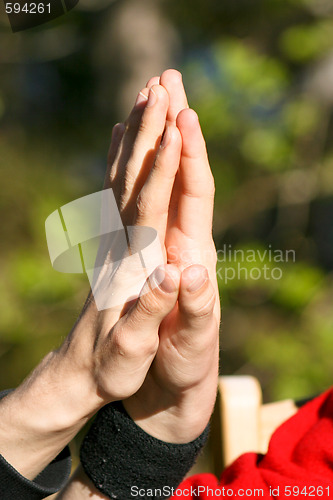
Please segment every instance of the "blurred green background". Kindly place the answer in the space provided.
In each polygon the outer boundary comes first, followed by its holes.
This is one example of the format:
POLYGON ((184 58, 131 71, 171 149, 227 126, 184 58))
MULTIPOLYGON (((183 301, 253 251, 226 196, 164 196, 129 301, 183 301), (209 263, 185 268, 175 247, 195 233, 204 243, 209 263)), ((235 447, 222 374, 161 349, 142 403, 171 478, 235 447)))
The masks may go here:
MULTIPOLYGON (((112 124, 127 117, 137 92, 151 76, 158 74, 168 67, 175 67, 182 71, 190 104, 199 114, 206 139, 217 188, 214 229, 217 248, 252 249, 295 250, 296 261, 282 263, 283 277, 279 280, 251 279, 219 280, 222 300, 221 368, 222 374, 253 374, 260 379, 266 400, 288 397, 301 398, 326 389, 333 381, 333 272, 333 121, 333 3, 329 0, 240 0, 229 2, 218 0, 81 0, 77 8, 56 21, 26 32, 12 34, 3 10, 0 19, 0 191, 1 239, 0 262, 0 379, 2 388, 15 387, 49 350, 57 347, 71 329, 88 291, 86 276, 59 274, 51 268, 45 238, 44 221, 49 214, 63 204, 101 188, 112 124)), ((261 267, 260 260, 246 266, 261 267)), ((219 262, 220 276, 226 264, 219 262)))

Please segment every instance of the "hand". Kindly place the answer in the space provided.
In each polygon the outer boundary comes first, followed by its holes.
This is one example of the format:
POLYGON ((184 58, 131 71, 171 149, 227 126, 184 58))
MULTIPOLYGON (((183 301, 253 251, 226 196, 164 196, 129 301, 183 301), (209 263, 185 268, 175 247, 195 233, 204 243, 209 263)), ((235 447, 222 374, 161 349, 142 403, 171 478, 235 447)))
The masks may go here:
POLYGON ((187 101, 180 74, 172 69, 162 73, 161 79, 155 77, 148 82, 147 87, 160 83, 168 92, 170 101, 167 116, 167 126, 176 126, 182 135, 182 148, 179 167, 172 193, 165 236, 165 247, 168 262, 175 263, 182 271, 178 304, 174 309, 162 322, 159 333, 160 341, 156 356, 143 385, 135 395, 123 402, 130 416, 147 432, 163 440, 173 442, 188 442, 197 437, 207 425, 215 402, 218 371, 220 309, 216 277, 216 253, 212 237, 212 221, 214 190, 214 184, 208 161, 205 145, 197 116, 194 111, 187 108, 187 101))
MULTIPOLYGON (((193 111, 186 109, 186 98, 179 73, 171 70, 164 73, 160 79, 155 78, 149 81, 147 86, 163 84, 170 95, 170 102, 166 117, 166 126, 175 127, 176 122, 183 137, 182 154, 179 158, 180 167, 173 186, 172 199, 168 212, 154 213, 154 202, 161 197, 159 190, 163 190, 163 181, 172 182, 179 165, 168 163, 152 169, 148 175, 124 162, 123 179, 129 178, 131 182, 126 192, 126 184, 118 174, 119 184, 115 186, 120 206, 126 210, 130 222, 137 193, 131 196, 131 189, 139 184, 141 188, 141 194, 138 201, 139 213, 134 209, 137 221, 158 228, 161 240, 164 245, 165 258, 173 261, 176 251, 177 263, 182 270, 178 302, 170 314, 162 321, 159 331, 159 344, 156 356, 143 384, 136 394, 122 402, 136 423, 149 433, 160 439, 172 442, 187 442, 197 437, 207 424, 215 401, 218 366, 218 342, 219 308, 215 270, 216 257, 211 235, 212 199, 212 181, 203 140, 197 118, 193 111), (201 173, 201 168, 205 169, 201 179, 203 195, 191 181, 191 169, 195 167, 201 173), (149 179, 160 179, 153 189, 149 189, 149 179), (208 197, 205 193, 205 188, 211 189, 208 197), (177 115, 184 108, 176 121, 177 115), (208 274, 203 264, 207 266, 208 274)), ((59 498, 105 498, 95 488, 80 467, 59 498)), ((118 140, 112 142, 107 182, 117 180, 118 164, 124 140, 124 125, 117 125, 118 140)), ((163 128, 162 115, 161 122, 154 128, 160 132, 163 128)), ((132 124, 132 140, 138 134, 132 124)), ((152 145, 158 139, 155 135, 152 139, 152 145)))
MULTIPOLYGON (((159 343, 158 330, 161 321, 175 306, 178 294, 180 273, 174 265, 166 265, 163 284, 144 294, 133 304, 127 304, 126 310, 115 310, 97 311, 93 300, 88 300, 78 321, 60 349, 49 354, 24 383, 0 402, 1 421, 0 440, 0 450, 6 459, 27 478, 33 478, 47 465, 101 406, 116 399, 126 398, 138 390, 155 355, 159 343)), ((176 127, 171 127, 166 137, 168 141, 160 147, 169 102, 166 90, 158 85, 151 93, 151 98, 146 108, 147 99, 136 103, 125 127, 119 126, 114 129, 110 157, 113 165, 110 182, 117 196, 123 221, 139 226, 147 223, 158 229, 163 241, 166 228, 168 209, 174 178, 179 162, 181 143, 181 137, 176 127), (151 204, 148 211, 155 220, 143 216, 143 207, 147 207, 147 199, 151 204), (153 196, 159 189, 159 197, 153 196), (114 151, 118 152, 117 156, 112 157, 114 151), (174 171, 166 170, 170 165, 174 171)), ((150 288, 154 277, 145 286, 150 288)))
MULTIPOLYGON (((169 99, 167 91, 161 85, 155 85, 150 91, 147 99, 148 90, 144 89, 139 93, 136 103, 125 125, 119 124, 114 129, 109 153, 107 174, 104 185, 113 189, 124 226, 132 225, 138 230, 144 226, 153 227, 157 232, 166 262, 166 250, 164 244, 168 218, 168 210, 175 177, 179 165, 181 149, 181 136, 175 125, 165 128, 169 99)), ((123 370, 117 356, 119 349, 111 347, 118 344, 118 336, 112 327, 117 323, 117 331, 122 331, 123 311, 114 308, 99 312, 95 309, 93 301, 88 301, 83 315, 76 326, 71 343, 73 355, 79 353, 78 364, 85 358, 91 361, 86 372, 93 375, 97 394, 103 399, 100 403, 104 404, 113 400, 126 398, 136 392, 141 385, 158 347, 158 338, 153 339, 155 349, 144 364, 140 358, 141 371, 134 374, 125 363, 123 370), (94 348, 82 356, 83 351, 87 343, 87 326, 91 323, 95 324, 91 334, 94 348), (81 325, 85 331, 85 335, 80 333, 81 325)), ((121 279, 115 279, 117 290, 123 286, 124 281, 127 287, 128 278, 133 272, 124 259, 118 271, 121 279)), ((165 309, 159 314, 160 302, 149 303, 149 313, 154 312, 161 322, 166 313, 165 309)), ((128 341, 128 350, 137 352, 137 345, 128 341)), ((172 268, 179 282, 180 274, 173 264, 172 268)), ((123 335, 121 341, 127 343, 123 335)))

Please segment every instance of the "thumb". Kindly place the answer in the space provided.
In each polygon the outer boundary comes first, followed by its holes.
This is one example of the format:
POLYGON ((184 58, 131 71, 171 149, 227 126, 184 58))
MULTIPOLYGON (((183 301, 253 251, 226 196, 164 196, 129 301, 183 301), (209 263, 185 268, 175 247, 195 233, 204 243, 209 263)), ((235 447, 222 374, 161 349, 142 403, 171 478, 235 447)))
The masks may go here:
POLYGON ((201 265, 193 265, 188 267, 182 272, 180 285, 179 302, 179 311, 180 319, 186 330, 201 332, 206 332, 205 328, 212 320, 216 295, 213 287, 210 281, 207 269, 201 265))
POLYGON ((163 319, 172 311, 176 304, 178 296, 180 283, 180 271, 175 265, 167 264, 168 265, 158 267, 148 279, 145 284, 138 299, 126 315, 126 323, 133 326, 136 332, 147 332, 147 330, 154 330, 158 329, 163 319))

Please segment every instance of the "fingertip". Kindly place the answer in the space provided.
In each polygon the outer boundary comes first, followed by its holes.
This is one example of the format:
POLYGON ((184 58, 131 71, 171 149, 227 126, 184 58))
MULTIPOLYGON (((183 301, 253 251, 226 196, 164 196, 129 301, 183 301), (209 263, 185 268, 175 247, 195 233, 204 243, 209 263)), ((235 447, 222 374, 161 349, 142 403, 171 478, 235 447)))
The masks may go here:
POLYGON ((206 321, 211 318, 214 310, 214 306, 216 299, 216 294, 209 278, 207 269, 203 266, 199 265, 192 265, 185 269, 182 274, 181 279, 179 297, 179 309, 184 321, 194 326, 202 327, 202 321, 206 321))
POLYGON ((182 149, 184 156, 194 160, 194 159, 207 160, 207 153, 205 140, 201 128, 198 115, 193 109, 188 108, 181 111, 177 118, 176 124, 180 131, 182 138, 182 149))
POLYGON ((171 122, 176 122, 177 116, 181 110, 188 107, 187 99, 185 91, 182 80, 182 74, 178 70, 172 69, 167 69, 161 76, 160 83, 164 86, 168 93, 170 97, 170 103, 167 120, 171 122))
POLYGON ((147 103, 148 100, 149 88, 145 87, 146 88, 141 89, 137 96, 134 106, 135 109, 141 109, 145 107, 147 103))
POLYGON ((160 81, 162 85, 168 84, 173 85, 178 84, 183 81, 182 80, 182 76, 181 72, 175 69, 168 69, 163 72, 161 76, 160 81))
POLYGON ((179 155, 179 161, 182 147, 182 138, 181 134, 179 130, 175 125, 173 128, 172 126, 172 143, 174 147, 174 151, 175 149, 179 155))
POLYGON ((153 289, 157 287, 164 292, 169 293, 173 293, 179 290, 180 278, 180 272, 177 267, 171 264, 165 264, 167 265, 157 267, 151 276, 150 283, 153 289))
POLYGON ((174 125, 170 125, 171 132, 172 136, 172 140, 175 142, 177 142, 181 143, 182 137, 179 129, 174 125))
POLYGON ((199 118, 197 114, 194 110, 190 108, 186 108, 186 109, 181 110, 177 117, 176 123, 178 128, 182 129, 187 128, 194 129, 192 128, 197 128, 199 124, 199 118))
POLYGON ((150 92, 153 92, 156 96, 159 102, 164 102, 164 104, 168 106, 169 104, 169 95, 167 91, 162 85, 156 84, 151 87, 150 88, 150 92))
POLYGON ((124 133, 125 129, 125 124, 121 122, 116 124, 115 124, 112 129, 112 141, 113 139, 115 140, 119 138, 124 133))
POLYGON ((151 78, 150 78, 147 83, 146 86, 148 88, 153 87, 151 86, 156 85, 160 84, 160 78, 159 76, 155 76, 151 78))
POLYGON ((108 152, 107 159, 109 167, 110 168, 115 159, 117 154, 118 148, 122 139, 123 135, 125 131, 125 124, 123 123, 118 123, 113 126, 111 136, 111 140, 108 152))
POLYGON ((161 142, 160 149, 164 149, 168 146, 171 145, 175 147, 181 147, 181 134, 178 128, 174 125, 168 125, 166 128, 161 142))

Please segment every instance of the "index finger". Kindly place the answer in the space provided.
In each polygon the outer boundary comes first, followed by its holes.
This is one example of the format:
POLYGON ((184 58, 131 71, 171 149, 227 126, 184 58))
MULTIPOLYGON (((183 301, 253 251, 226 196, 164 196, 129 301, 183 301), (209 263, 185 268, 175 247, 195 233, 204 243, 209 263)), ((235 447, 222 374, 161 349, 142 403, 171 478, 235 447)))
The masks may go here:
POLYGON ((203 136, 197 114, 191 109, 182 110, 177 119, 177 126, 180 131, 182 138, 182 150, 179 173, 180 173, 180 195, 178 205, 177 225, 181 231, 189 237, 195 239, 199 238, 202 239, 205 234, 211 236, 214 196, 214 181, 208 159, 205 141, 203 136))
POLYGON ((188 104, 186 95, 182 80, 182 74, 178 71, 174 69, 168 69, 162 73, 160 79, 160 83, 167 91, 169 95, 169 105, 167 117, 167 121, 171 123, 175 124, 178 115, 181 110, 188 108, 188 104))

